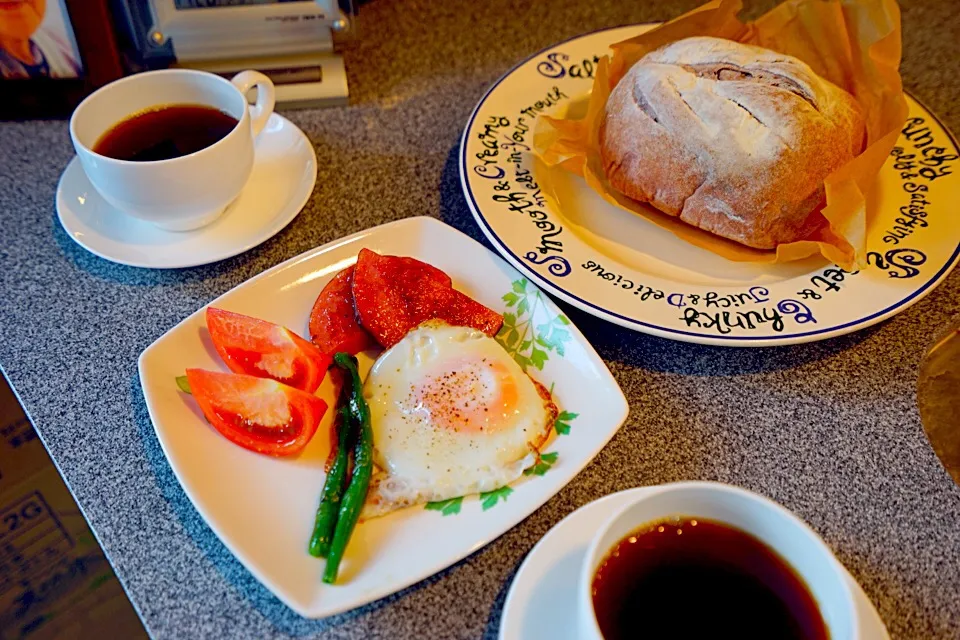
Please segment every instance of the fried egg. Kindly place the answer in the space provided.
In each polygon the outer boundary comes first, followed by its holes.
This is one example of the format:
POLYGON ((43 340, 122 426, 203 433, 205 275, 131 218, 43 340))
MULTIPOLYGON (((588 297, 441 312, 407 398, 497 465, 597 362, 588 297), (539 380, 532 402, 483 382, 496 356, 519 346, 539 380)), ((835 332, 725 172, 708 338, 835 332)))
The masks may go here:
POLYGON ((432 321, 420 325, 379 357, 371 369, 364 386, 364 395, 371 410, 375 469, 363 515, 370 518, 413 504, 444 500, 499 488, 519 478, 525 469, 535 464, 539 450, 549 435, 558 410, 546 390, 532 380, 494 338, 474 329, 432 321))

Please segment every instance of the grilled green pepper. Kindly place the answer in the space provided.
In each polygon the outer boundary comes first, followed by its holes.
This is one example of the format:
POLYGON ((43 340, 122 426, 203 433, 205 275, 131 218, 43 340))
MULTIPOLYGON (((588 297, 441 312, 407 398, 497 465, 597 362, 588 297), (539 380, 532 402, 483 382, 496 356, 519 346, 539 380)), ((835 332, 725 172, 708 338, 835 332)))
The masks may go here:
POLYGON ((308 548, 309 553, 316 557, 326 557, 330 547, 346 482, 349 463, 349 445, 352 428, 350 410, 346 401, 338 402, 337 417, 338 449, 333 463, 326 477, 315 519, 315 524, 308 548))
POLYGON ((363 396, 361 382, 356 358, 344 352, 335 354, 334 363, 349 375, 351 386, 348 405, 351 419, 358 431, 355 445, 353 470, 349 485, 344 493, 339 512, 322 579, 324 583, 333 584, 336 580, 339 566, 350 537, 357 522, 366 497, 372 473, 372 442, 373 436, 369 408, 363 396))

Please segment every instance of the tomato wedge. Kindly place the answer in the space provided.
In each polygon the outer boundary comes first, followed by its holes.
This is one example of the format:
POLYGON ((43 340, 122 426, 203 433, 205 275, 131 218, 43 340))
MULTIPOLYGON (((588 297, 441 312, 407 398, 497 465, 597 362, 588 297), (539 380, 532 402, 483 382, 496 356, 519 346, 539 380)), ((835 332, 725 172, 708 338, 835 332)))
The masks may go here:
POLYGON ((343 351, 348 352, 353 355, 378 345, 371 335, 360 326, 356 318, 352 288, 355 267, 351 266, 338 272, 324 288, 316 300, 310 314, 309 327, 311 339, 323 352, 330 354, 343 351))
POLYGON ((248 316, 210 307, 206 311, 206 323, 216 350, 232 372, 270 378, 309 393, 314 393, 322 381, 331 362, 331 358, 314 345, 284 327, 248 316))
POLYGON ((392 346, 411 330, 426 320, 441 319, 452 325, 472 327, 494 336, 502 325, 502 316, 453 288, 449 276, 432 266, 413 259, 393 256, 383 256, 364 248, 359 255, 354 275, 353 290, 356 309, 362 325, 385 347, 392 346))
POLYGON ((314 435, 327 407, 325 401, 311 394, 275 381, 247 375, 187 368, 186 375, 193 395, 207 420, 223 435, 236 444, 255 452, 277 456, 293 455, 301 451, 314 435))

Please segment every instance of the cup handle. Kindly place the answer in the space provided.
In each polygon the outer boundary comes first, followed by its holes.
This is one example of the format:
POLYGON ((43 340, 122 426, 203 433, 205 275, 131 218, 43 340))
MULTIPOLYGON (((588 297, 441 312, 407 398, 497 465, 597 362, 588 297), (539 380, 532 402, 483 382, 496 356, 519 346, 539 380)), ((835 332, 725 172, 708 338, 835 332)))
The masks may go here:
POLYGON ((252 87, 257 86, 257 101, 250 109, 252 134, 254 138, 258 136, 266 124, 274 109, 275 103, 275 89, 271 80, 265 75, 259 72, 251 70, 245 70, 234 76, 231 80, 232 84, 245 96, 252 87))

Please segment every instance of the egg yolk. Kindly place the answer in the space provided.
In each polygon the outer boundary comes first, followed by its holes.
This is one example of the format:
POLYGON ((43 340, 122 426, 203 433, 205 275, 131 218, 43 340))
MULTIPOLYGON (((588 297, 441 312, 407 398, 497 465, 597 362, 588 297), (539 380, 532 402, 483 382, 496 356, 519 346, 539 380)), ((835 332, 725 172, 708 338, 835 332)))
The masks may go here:
POLYGON ((412 385, 408 406, 416 413, 425 413, 433 425, 457 432, 493 432, 511 423, 511 418, 519 413, 517 384, 511 373, 501 362, 484 358, 478 361, 467 361, 447 364, 443 371, 431 375, 420 385, 412 385))

